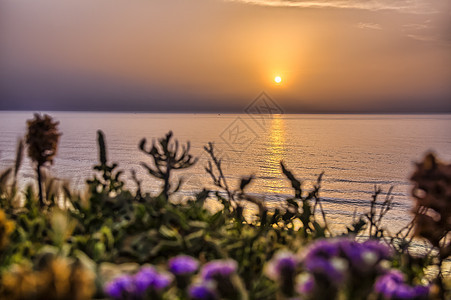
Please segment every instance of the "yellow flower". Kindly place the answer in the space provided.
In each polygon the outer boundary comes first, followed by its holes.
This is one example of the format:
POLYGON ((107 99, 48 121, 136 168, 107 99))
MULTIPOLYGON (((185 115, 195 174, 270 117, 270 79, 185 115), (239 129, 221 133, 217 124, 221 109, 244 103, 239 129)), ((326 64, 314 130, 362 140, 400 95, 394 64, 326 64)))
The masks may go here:
POLYGON ((7 219, 6 215, 4 211, 0 209, 0 250, 6 247, 9 241, 9 237, 12 232, 13 232, 15 227, 15 223, 12 221, 7 219))

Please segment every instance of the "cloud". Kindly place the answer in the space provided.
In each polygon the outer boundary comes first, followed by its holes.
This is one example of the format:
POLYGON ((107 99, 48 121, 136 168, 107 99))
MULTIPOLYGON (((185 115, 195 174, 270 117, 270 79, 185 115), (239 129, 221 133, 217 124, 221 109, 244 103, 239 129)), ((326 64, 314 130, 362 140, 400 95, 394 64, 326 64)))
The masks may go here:
POLYGON ((412 39, 424 42, 430 42, 439 41, 439 39, 435 36, 426 35, 416 34, 407 34, 407 37, 412 38, 412 39))
POLYGON ((423 23, 424 24, 418 24, 412 23, 410 24, 406 24, 402 25, 405 31, 406 30, 419 30, 431 28, 431 25, 423 23))
POLYGON ((365 23, 361 22, 357 24, 357 27, 361 29, 369 29, 378 30, 382 30, 382 29, 381 25, 374 23, 365 23))
POLYGON ((432 24, 431 20, 427 20, 421 23, 410 23, 402 25, 402 30, 406 36, 412 39, 423 42, 439 42, 441 39, 439 34, 436 29, 436 25, 432 24))
POLYGON ((358 9, 374 11, 385 10, 393 10, 408 13, 425 14, 436 13, 437 11, 432 8, 431 3, 427 0, 376 0, 372 1, 364 0, 227 0, 225 1, 237 2, 241 2, 250 4, 266 6, 283 7, 314 8, 329 8, 352 9, 358 9))

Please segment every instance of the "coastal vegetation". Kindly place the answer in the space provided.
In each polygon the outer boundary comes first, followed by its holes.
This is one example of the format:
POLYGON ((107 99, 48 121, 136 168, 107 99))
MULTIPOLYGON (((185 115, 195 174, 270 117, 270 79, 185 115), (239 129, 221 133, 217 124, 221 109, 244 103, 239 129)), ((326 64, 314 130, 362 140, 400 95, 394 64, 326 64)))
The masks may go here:
POLYGON ((222 162, 211 143, 204 148, 209 157, 205 170, 211 177, 214 189, 200 188, 181 202, 172 200, 183 185, 183 179, 175 180, 174 174, 182 172, 198 162, 190 153, 190 145, 180 145, 171 132, 149 145, 144 138, 137 147, 149 157, 142 165, 150 177, 139 178, 132 172, 136 187, 129 188, 122 179, 123 173, 119 165, 108 160, 105 135, 98 130, 99 161, 93 168, 93 175, 86 180, 86 193, 72 191, 68 185, 57 180, 44 171, 46 165, 51 164, 56 154, 60 132, 50 116, 35 115, 29 122, 25 141, 18 144, 15 165, 0 173, 0 299, 24 300, 39 299, 61 300, 108 299, 281 299, 450 299, 451 277, 448 269, 451 252, 451 165, 440 162, 434 154, 427 154, 411 176, 413 209, 411 222, 394 235, 388 235, 384 218, 395 202, 389 190, 383 198, 382 190, 376 187, 372 198, 368 200, 368 210, 342 232, 330 229, 320 196, 322 174, 311 190, 305 190, 302 183, 288 166, 280 162, 281 172, 291 184, 294 193, 276 209, 269 209, 261 199, 247 193, 247 189, 253 182, 253 176, 244 176, 238 183, 229 182, 221 167, 222 162), (37 194, 33 185, 20 187, 18 180, 25 146, 36 170, 37 194), (161 181, 161 191, 147 191, 141 186, 144 179, 161 181), (215 199, 222 208, 214 211, 205 206, 207 199, 215 199), (417 251, 414 243, 419 240, 428 244, 426 251, 417 251), (245 210, 250 205, 257 207, 252 218, 246 217, 245 210))

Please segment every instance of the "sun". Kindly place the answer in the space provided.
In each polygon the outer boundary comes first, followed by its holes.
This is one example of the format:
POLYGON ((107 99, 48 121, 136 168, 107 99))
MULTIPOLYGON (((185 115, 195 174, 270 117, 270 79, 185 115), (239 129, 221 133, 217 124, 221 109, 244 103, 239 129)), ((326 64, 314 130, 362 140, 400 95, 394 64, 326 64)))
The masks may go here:
POLYGON ((279 83, 277 84, 281 83, 282 79, 280 76, 276 76, 274 79, 275 83, 279 83))

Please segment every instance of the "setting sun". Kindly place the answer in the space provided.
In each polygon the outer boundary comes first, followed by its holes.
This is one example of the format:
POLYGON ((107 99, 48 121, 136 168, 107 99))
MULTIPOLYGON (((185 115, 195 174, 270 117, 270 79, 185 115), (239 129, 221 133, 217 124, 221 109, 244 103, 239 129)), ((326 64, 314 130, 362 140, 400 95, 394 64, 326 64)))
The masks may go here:
POLYGON ((277 83, 281 83, 282 79, 280 76, 276 76, 274 79, 275 82, 277 83))

